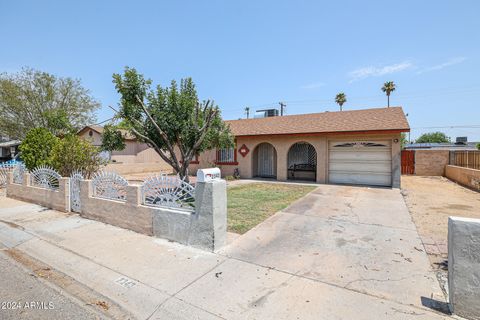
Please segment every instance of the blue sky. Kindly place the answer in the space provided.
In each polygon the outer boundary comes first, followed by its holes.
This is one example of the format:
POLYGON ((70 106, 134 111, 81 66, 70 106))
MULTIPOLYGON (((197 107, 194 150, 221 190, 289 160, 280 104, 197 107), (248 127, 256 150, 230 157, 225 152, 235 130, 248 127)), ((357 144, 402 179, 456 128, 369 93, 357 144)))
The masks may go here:
POLYGON ((110 118, 112 113, 106 106, 118 104, 118 97, 111 81, 112 72, 121 72, 126 65, 134 67, 158 84, 168 85, 171 79, 193 76, 202 99, 213 98, 221 108, 225 119, 244 118, 244 107, 249 106, 253 110, 278 105, 279 100, 287 103, 287 114, 305 113, 338 110, 333 100, 336 93, 343 91, 347 94, 346 110, 386 106, 386 98, 380 89, 384 81, 394 80, 398 90, 392 94, 391 105, 401 105, 408 114, 413 138, 424 132, 440 130, 452 136, 465 135, 480 142, 480 34, 480 1, 311 1, 111 1, 14 1, 0 0, 0 72, 15 72, 27 66, 64 76, 78 78, 104 106, 98 113, 98 121, 110 118), (465 128, 433 128, 459 125, 478 126, 465 128))

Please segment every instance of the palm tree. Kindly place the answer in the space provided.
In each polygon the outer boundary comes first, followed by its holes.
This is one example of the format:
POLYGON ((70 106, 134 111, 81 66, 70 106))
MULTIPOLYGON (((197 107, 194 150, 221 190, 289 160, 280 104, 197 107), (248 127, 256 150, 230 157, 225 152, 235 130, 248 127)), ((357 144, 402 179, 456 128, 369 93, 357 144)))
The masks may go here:
POLYGON ((390 106, 389 99, 391 92, 395 91, 396 87, 395 83, 392 81, 388 81, 387 83, 386 81, 381 89, 381 90, 386 93, 387 97, 388 104, 388 108, 390 106))
POLYGON ((248 120, 249 116, 250 108, 249 107, 245 107, 245 112, 248 120))
POLYGON ((347 99, 345 93, 341 92, 337 94, 335 98, 335 102, 340 106, 340 111, 342 111, 342 108, 343 104, 347 102, 347 99))

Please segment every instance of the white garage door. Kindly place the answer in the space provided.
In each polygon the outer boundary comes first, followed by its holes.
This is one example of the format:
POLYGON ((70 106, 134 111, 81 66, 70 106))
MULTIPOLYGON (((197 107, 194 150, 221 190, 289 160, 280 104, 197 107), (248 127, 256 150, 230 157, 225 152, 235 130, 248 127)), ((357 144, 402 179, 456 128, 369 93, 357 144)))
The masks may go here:
POLYGON ((391 186, 391 172, 392 168, 391 157, 391 146, 390 141, 335 141, 329 143, 329 183, 352 184, 372 185, 385 186, 391 186))

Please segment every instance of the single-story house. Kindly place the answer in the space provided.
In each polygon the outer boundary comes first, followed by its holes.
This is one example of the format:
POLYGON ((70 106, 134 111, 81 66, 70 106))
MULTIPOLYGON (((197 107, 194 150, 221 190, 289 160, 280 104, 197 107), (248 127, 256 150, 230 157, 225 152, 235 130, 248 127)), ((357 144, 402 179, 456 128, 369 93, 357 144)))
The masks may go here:
MULTIPOLYGON (((138 142, 134 137, 125 130, 121 130, 124 138, 125 145, 125 149, 121 151, 112 151, 110 155, 110 161, 122 163, 165 163, 163 159, 151 148, 147 144, 138 142)), ((102 142, 103 127, 98 125, 90 125, 81 129, 77 134, 81 137, 89 141, 96 146, 101 146, 102 142)))
POLYGON ((21 143, 21 140, 17 140, 1 139, 4 140, 0 142, 0 161, 7 161, 12 159, 19 154, 19 147, 21 143))
POLYGON ((277 179, 281 181, 294 180, 305 180, 320 183, 369 185, 400 187, 401 163, 401 133, 411 131, 402 107, 390 107, 348 111, 328 112, 226 121, 235 137, 235 147, 230 149, 212 150, 200 154, 190 166, 189 170, 192 174, 199 168, 205 168, 215 165, 220 167, 223 176, 233 175, 236 170, 242 178, 260 177, 277 179))

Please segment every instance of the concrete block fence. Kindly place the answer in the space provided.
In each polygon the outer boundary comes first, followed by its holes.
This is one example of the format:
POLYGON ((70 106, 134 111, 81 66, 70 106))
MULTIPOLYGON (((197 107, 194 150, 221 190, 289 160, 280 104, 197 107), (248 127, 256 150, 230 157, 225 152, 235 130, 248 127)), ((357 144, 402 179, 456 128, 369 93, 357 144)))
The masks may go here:
POLYGON ((421 176, 443 176, 445 172, 445 168, 449 162, 449 150, 415 150, 415 174, 421 176))
POLYGON ((31 178, 29 173, 25 173, 23 177, 23 184, 17 184, 13 183, 13 173, 9 171, 7 180, 6 193, 7 197, 14 198, 20 200, 37 204, 49 208, 64 212, 70 212, 70 187, 69 178, 63 178, 59 179, 59 188, 55 190, 37 187, 31 185, 31 178))
MULTIPOLYGON (((226 180, 215 180, 207 182, 197 182, 195 188, 195 210, 190 211, 181 209, 147 206, 142 204, 141 186, 135 185, 126 185, 126 201, 120 201, 96 197, 93 194, 92 180, 82 180, 80 184, 80 194, 81 206, 79 214, 83 217, 99 221, 147 235, 166 239, 205 250, 213 251, 218 249, 226 244, 227 213, 226 190, 226 180)), ((31 186, 29 173, 25 174, 23 184, 14 184, 13 176, 10 172, 8 179, 6 191, 6 196, 28 202, 35 203, 46 207, 65 212, 71 212, 70 199, 70 178, 60 178, 59 183, 59 189, 53 190, 31 186)))
POLYGON ((450 179, 462 185, 475 190, 480 191, 480 170, 462 167, 451 165, 447 165, 445 169, 445 176, 450 179))

